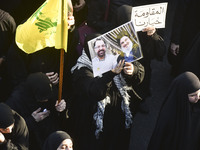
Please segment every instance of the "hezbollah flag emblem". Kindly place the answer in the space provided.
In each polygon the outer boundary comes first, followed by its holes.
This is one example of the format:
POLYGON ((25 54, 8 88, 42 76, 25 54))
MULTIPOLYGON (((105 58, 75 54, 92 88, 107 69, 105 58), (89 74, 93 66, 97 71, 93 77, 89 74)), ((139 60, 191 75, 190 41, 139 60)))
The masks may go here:
POLYGON ((22 50, 28 54, 33 53, 46 47, 51 47, 55 46, 56 49, 62 49, 67 50, 67 46, 68 26, 67 20, 68 16, 68 9, 72 11, 71 4, 68 3, 72 1, 67 2, 67 0, 46 0, 48 1, 44 2, 26 22, 18 26, 16 32, 16 36, 15 38, 17 46, 22 50))

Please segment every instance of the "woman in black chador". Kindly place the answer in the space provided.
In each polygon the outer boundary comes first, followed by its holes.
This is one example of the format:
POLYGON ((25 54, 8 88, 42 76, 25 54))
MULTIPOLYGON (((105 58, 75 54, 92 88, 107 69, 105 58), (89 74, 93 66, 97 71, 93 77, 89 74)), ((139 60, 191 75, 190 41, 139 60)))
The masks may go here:
POLYGON ((121 61, 118 64, 115 68, 105 73, 100 76, 94 77, 93 75, 91 59, 87 45, 87 41, 98 36, 97 34, 86 37, 85 45, 85 49, 82 54, 77 61, 77 63, 72 69, 72 73, 75 95, 72 106, 72 114, 71 118, 73 121, 73 127, 74 127, 72 136, 74 140, 74 150, 122 150, 120 149, 127 150, 129 145, 130 128, 132 121, 132 119, 137 110, 137 105, 141 98, 137 94, 134 89, 142 82, 144 75, 144 68, 140 63, 136 61, 132 63, 121 61), (123 69, 123 64, 126 66, 123 69))
POLYGON ((59 131, 61 130, 57 131, 56 131, 50 134, 45 141, 44 146, 43 144, 43 149, 41 150, 66 150, 64 149, 69 150, 73 150, 73 144, 72 139, 69 134, 64 131, 59 131))
MULTIPOLYGON (((144 99, 145 99, 149 96, 151 96, 150 84, 151 80, 151 74, 152 70, 151 65, 151 61, 154 59, 158 61, 162 61, 166 50, 165 51, 166 48, 164 42, 164 41, 157 31, 158 30, 153 27, 150 27, 146 28, 142 31, 137 32, 138 38, 140 42, 141 48, 143 54, 143 58, 139 60, 138 61, 144 66, 145 72, 145 76, 143 81, 139 88, 136 89, 137 93, 144 99)), ((117 9, 116 22, 116 26, 119 26, 127 22, 131 21, 132 7, 132 6, 128 5, 123 5, 117 9)), ((142 2, 142 0, 139 2, 135 2, 135 4, 133 6, 138 6, 142 5, 149 4, 147 1, 143 0, 142 2)))
POLYGON ((149 144, 148 150, 199 150, 200 148, 200 101, 199 103, 200 95, 200 82, 196 75, 191 72, 186 72, 181 74, 176 78, 174 80, 169 88, 169 90, 160 111, 156 126, 155 128, 149 144))
POLYGON ((43 143, 49 134, 57 130, 62 128, 63 124, 66 120, 66 111, 65 113, 66 103, 64 99, 62 99, 58 104, 57 97, 57 91, 54 91, 53 85, 50 81, 46 74, 39 72, 31 74, 27 77, 26 82, 22 82, 20 85, 15 88, 6 102, 11 108, 17 112, 25 119, 30 135, 30 150, 34 150, 42 148, 43 143))

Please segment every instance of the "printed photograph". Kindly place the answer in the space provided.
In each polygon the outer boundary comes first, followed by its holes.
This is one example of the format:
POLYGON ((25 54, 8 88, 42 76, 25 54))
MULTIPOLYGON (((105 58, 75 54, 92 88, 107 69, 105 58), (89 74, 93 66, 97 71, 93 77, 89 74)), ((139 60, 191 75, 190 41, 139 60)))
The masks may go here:
POLYGON ((117 65, 119 61, 123 59, 127 62, 132 62, 141 59, 143 56, 140 44, 138 39, 137 34, 134 29, 133 23, 134 22, 130 21, 98 37, 93 39, 88 42, 89 49, 92 60, 93 69, 94 77, 99 76, 100 76, 104 73, 111 70, 117 65))

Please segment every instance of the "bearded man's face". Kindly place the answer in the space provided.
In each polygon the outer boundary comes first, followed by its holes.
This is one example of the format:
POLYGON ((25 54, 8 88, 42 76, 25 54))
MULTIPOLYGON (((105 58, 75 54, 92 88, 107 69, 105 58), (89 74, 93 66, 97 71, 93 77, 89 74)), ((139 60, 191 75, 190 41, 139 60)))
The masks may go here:
POLYGON ((105 43, 101 40, 97 40, 99 41, 96 41, 95 46, 94 48, 96 53, 98 57, 103 58, 101 57, 105 57, 106 47, 105 43))

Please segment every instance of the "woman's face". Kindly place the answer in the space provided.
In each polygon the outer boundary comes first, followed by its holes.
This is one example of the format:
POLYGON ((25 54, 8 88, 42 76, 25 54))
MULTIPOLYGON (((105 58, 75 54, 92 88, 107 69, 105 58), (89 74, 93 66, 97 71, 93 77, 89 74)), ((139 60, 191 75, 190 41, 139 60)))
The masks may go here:
POLYGON ((66 139, 63 141, 62 142, 59 146, 57 150, 73 150, 73 144, 71 139, 66 139))
POLYGON ((188 98, 191 103, 197 103, 199 101, 200 97, 200 89, 195 92, 188 94, 188 98))

